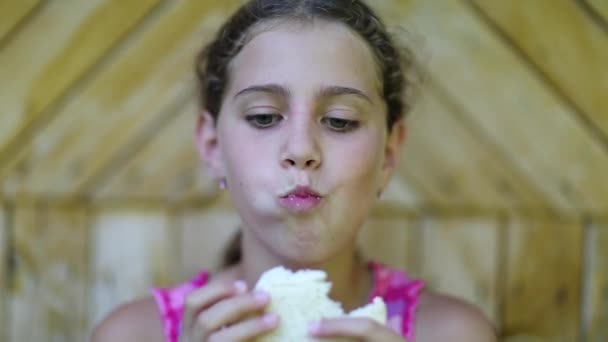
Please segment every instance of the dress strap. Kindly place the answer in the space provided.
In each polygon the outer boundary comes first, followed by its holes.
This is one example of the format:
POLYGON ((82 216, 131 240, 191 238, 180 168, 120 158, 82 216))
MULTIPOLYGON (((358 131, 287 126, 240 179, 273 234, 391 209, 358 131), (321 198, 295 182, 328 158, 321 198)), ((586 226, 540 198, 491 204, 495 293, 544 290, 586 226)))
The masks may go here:
POLYGON ((184 307, 184 302, 187 295, 195 290, 200 288, 206 284, 209 276, 208 272, 201 272, 189 281, 171 288, 155 288, 151 290, 153 297, 154 297, 159 311, 164 333, 167 342, 177 342, 179 338, 179 334, 181 329, 181 323, 184 307))
POLYGON ((416 311, 420 297, 425 286, 424 281, 411 278, 404 272, 376 262, 370 262, 374 277, 374 288, 369 299, 379 296, 383 298, 387 305, 388 319, 400 319, 401 333, 410 342, 414 342, 415 334, 415 329, 416 311))

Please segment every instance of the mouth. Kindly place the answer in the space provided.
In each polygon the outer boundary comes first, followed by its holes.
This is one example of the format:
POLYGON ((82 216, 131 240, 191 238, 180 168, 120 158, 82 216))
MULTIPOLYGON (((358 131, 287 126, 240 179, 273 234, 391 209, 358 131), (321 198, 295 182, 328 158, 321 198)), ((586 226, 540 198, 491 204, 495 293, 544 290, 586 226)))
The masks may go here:
POLYGON ((319 193, 312 189, 308 187, 304 186, 298 186, 280 197, 279 200, 279 204, 291 212, 296 213, 303 213, 308 212, 312 210, 322 203, 323 197, 319 193))
POLYGON ((294 197, 303 197, 301 198, 310 197, 322 197, 320 194, 313 189, 307 186, 297 186, 283 195, 282 194, 281 198, 285 198, 293 196, 294 197))

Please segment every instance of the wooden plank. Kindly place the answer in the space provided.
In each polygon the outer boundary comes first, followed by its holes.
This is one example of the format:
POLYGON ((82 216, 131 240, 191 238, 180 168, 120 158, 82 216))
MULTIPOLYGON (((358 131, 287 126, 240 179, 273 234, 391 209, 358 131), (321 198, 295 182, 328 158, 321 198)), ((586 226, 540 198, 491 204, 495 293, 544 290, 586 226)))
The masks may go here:
POLYGON ((179 263, 174 235, 175 227, 170 227, 170 219, 166 212, 157 210, 134 210, 126 208, 95 209, 91 226, 93 230, 90 242, 92 250, 92 259, 90 271, 91 287, 91 293, 89 307, 90 327, 94 326, 113 309, 124 302, 149 294, 149 290, 154 286, 166 286, 174 282, 174 267, 179 263))
POLYGON ((97 0, 87 1, 67 0, 49 2, 15 39, 12 39, 0 54, 0 79, 12 81, 0 83, 0 101, 3 115, 0 119, 0 169, 14 161, 45 120, 50 120, 53 112, 47 110, 65 96, 66 92, 94 66, 152 10, 159 0, 111 0, 107 1, 97 0))
POLYGON ((169 121, 184 108, 175 109, 187 103, 187 97, 194 97, 194 87, 192 66, 195 55, 202 45, 201 37, 210 36, 211 30, 215 28, 217 16, 212 10, 215 5, 202 1, 172 2, 158 21, 125 49, 116 58, 98 78, 82 89, 81 94, 73 99, 47 129, 34 139, 30 152, 26 159, 31 171, 25 175, 17 168, 13 169, 12 178, 21 183, 20 190, 27 193, 64 193, 87 192, 105 179, 131 157, 137 147, 155 135, 159 125, 169 121))
POLYGON ((442 94, 461 106, 471 122, 492 139, 481 143, 494 145, 503 158, 507 158, 517 170, 541 191, 552 208, 563 213, 579 213, 584 210, 602 212, 608 208, 608 182, 604 181, 608 168, 608 157, 605 151, 578 122, 574 113, 564 105, 562 100, 529 70, 528 66, 502 41, 487 28, 481 20, 462 2, 445 0, 433 1, 415 0, 404 5, 404 22, 408 23, 410 30, 422 34, 431 56, 428 67, 433 86, 440 88, 442 94))
POLYGON ((25 0, 21 1, 6 1, 0 2, 0 40, 2 40, 6 35, 9 32, 26 16, 27 16, 34 7, 40 3, 40 0, 25 0))
POLYGON ((124 198, 161 198, 174 199, 180 197, 184 192, 195 191, 200 195, 217 193, 217 188, 204 174, 204 169, 201 164, 199 155, 195 147, 194 136, 197 108, 193 98, 189 105, 181 112, 173 113, 175 119, 155 134, 154 138, 135 155, 106 182, 98 188, 95 195, 99 199, 124 198), (198 178, 206 178, 197 184, 203 186, 194 186, 198 178))
POLYGON ((498 153, 486 137, 466 123, 466 113, 459 113, 459 108, 444 101, 431 86, 424 90, 424 94, 417 104, 415 111, 409 119, 409 131, 401 166, 405 174, 412 175, 431 193, 432 206, 442 208, 465 208, 475 210, 494 210, 508 208, 533 207, 542 208, 547 201, 544 197, 525 176, 520 174, 516 167, 498 153), (447 137, 440 140, 436 137, 447 137))
POLYGON ((584 283, 583 328, 586 341, 593 342, 608 341, 608 225, 598 223, 590 226, 587 233, 585 249, 585 274, 584 283))
POLYGON ((595 11, 602 17, 605 22, 608 22, 608 2, 604 0, 586 0, 595 11))
MULTIPOLYGON (((197 274, 203 270, 207 270, 213 272, 220 269, 223 255, 227 245, 239 229, 241 220, 232 207, 221 204, 224 201, 218 200, 217 204, 204 209, 186 210, 178 212, 177 219, 179 223, 179 228, 181 232, 181 263, 182 267, 180 279, 188 279, 197 274)), ((225 193, 222 196, 226 197, 225 193)))
POLYGON ((499 224, 497 220, 484 218, 476 219, 427 217, 421 227, 422 243, 422 277, 427 281, 431 289, 465 299, 479 307, 495 324, 500 325, 497 307, 498 285, 498 235, 499 224))
POLYGON ((422 199, 423 195, 418 189, 418 185, 411 179, 406 179, 398 170, 393 176, 377 203, 377 206, 381 206, 385 205, 392 206, 398 206, 410 209, 418 209, 423 201, 422 199))
POLYGON ((86 212, 83 208, 55 208, 35 206, 30 204, 21 204, 16 206, 14 233, 14 239, 16 258, 15 280, 9 294, 10 298, 10 341, 82 341, 86 339, 87 276, 88 262, 86 212))
POLYGON ((0 203, 0 340, 4 341, 8 341, 7 327, 8 329, 8 305, 7 303, 8 299, 7 295, 9 288, 8 279, 9 281, 8 272, 8 262, 10 257, 8 248, 9 248, 9 220, 6 206, 2 203, 0 203))
POLYGON ((580 339, 580 310, 581 300, 580 295, 582 232, 582 224, 576 222, 523 219, 513 218, 509 224, 508 229, 506 268, 503 329, 506 335, 523 335, 533 336, 549 341, 575 341, 580 339))
MULTIPOLYGON (((605 114, 608 107, 608 67, 606 63, 608 59, 608 35, 577 7, 576 1, 563 0, 547 1, 524 1, 474 0, 475 4, 486 15, 494 21, 509 38, 558 89, 560 93, 572 100, 603 133, 608 138, 608 118, 605 114)), ((607 8, 606 1, 602 0, 603 4, 603 9, 607 8)))
POLYGON ((416 219, 411 217, 393 217, 387 218, 380 216, 373 216, 364 226, 358 237, 358 242, 360 250, 365 258, 398 268, 407 272, 410 276, 415 277, 419 276, 419 267, 420 257, 418 247, 419 232, 417 228, 418 223, 416 219))

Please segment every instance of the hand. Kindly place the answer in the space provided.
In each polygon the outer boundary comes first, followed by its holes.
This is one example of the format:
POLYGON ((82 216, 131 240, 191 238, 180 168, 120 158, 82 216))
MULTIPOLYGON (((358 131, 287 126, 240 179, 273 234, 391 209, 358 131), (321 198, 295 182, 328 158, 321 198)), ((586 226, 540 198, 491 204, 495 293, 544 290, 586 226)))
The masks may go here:
POLYGON ((317 338, 350 338, 358 341, 375 342, 408 342, 399 334, 400 329, 398 320, 393 320, 389 321, 387 326, 380 324, 369 318, 356 318, 347 317, 343 318, 325 319, 315 323, 310 326, 310 336, 317 338))
POLYGON ((273 330, 278 324, 278 317, 272 314, 264 315, 262 312, 269 302, 269 295, 262 292, 248 292, 245 282, 239 281, 233 284, 217 283, 211 283, 187 296, 182 321, 182 329, 179 342, 244 341, 258 337, 273 330))

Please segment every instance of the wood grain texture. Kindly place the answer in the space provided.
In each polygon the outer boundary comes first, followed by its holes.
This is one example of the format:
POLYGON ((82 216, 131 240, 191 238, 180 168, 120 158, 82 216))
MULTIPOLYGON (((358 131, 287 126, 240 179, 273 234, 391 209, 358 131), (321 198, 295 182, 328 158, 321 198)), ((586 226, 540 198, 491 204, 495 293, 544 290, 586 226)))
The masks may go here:
POLYGON ((498 221, 493 219, 447 219, 431 217, 427 217, 421 226, 422 276, 428 283, 430 289, 465 299, 477 306, 498 326, 500 325, 497 309, 498 283, 497 267, 499 254, 498 249, 498 221))
POLYGON ((595 223, 589 226, 586 236, 585 253, 585 264, 584 288, 583 324, 584 333, 587 342, 598 342, 608 340, 608 224, 595 223))
POLYGON ((100 76, 82 88, 79 94, 70 101, 51 124, 32 141, 30 150, 23 161, 12 169, 10 180, 16 191, 28 193, 72 193, 82 191, 87 192, 104 180, 127 160, 137 147, 155 135, 159 125, 172 119, 179 104, 194 93, 192 64, 195 54, 201 46, 201 36, 205 36, 214 24, 214 14, 208 10, 210 6, 207 2, 193 1, 167 3, 162 16, 132 40, 125 49, 120 51, 100 76), (17 166, 22 164, 28 165, 25 171, 17 166))
POLYGON ((508 335, 524 335, 533 336, 549 341, 576 341, 580 339, 580 323, 581 291, 582 247, 583 230, 580 222, 522 219, 512 218, 507 229, 507 250, 506 273, 503 277, 506 287, 503 305, 504 311, 503 331, 508 335))
MULTIPOLYGON (((549 1, 528 1, 474 0, 475 4, 504 31, 509 38, 558 89, 560 93, 574 102, 595 125, 608 137, 608 117, 606 113, 608 102, 606 95, 608 91, 608 35, 598 26, 577 6, 576 1, 563 0, 549 1)), ((606 1, 600 0, 604 3, 603 8, 607 8, 606 1)))
POLYGON ((52 111, 47 112, 50 107, 65 95, 69 88, 97 63, 157 4, 158 0, 101 1, 97 0, 88 1, 68 0, 50 2, 22 31, 19 36, 9 42, 0 55, 0 78, 12 81, 0 83, 0 102, 3 114, 0 118, 0 176, 5 166, 14 164, 37 131, 54 116, 52 111))
POLYGON ((178 263, 175 229, 169 225, 171 221, 167 212, 160 210, 134 210, 123 208, 106 209, 96 210, 92 219, 92 232, 90 241, 92 253, 90 272, 91 284, 91 292, 89 307, 90 327, 95 325, 112 310, 123 303, 149 294, 149 290, 155 286, 166 286, 172 283, 174 278, 175 267, 178 263))
POLYGON ((423 201, 423 194, 418 191, 418 185, 414 183, 411 179, 407 179, 403 177, 398 173, 392 177, 387 186, 383 191, 379 199, 376 204, 377 207, 390 206, 394 206, 416 210, 423 201))
POLYGON ((607 24, 608 22, 608 2, 604 0, 582 0, 587 2, 603 19, 607 24))
POLYGON ((9 253, 9 220, 6 206, 0 201, 0 340, 7 341, 8 337, 7 331, 9 322, 8 309, 8 298, 7 294, 10 287, 8 283, 9 278, 8 275, 8 264, 10 256, 9 253))
POLYGON ((0 2, 0 41, 35 7, 40 3, 40 0, 23 0, 21 1, 6 1, 0 2))
POLYGON ((10 320, 9 341, 82 341, 86 339, 87 309, 86 311, 88 261, 86 212, 83 208, 57 207, 45 207, 28 204, 18 204, 15 210, 14 233, 14 241, 16 257, 16 266, 13 285, 10 290, 10 320))
POLYGON ((475 210, 494 210, 502 208, 542 208, 547 201, 544 197, 525 176, 517 172, 509 160, 500 155, 487 140, 493 138, 480 135, 466 120, 466 113, 457 113, 460 109, 444 101, 433 87, 426 87, 423 95, 417 102, 416 109, 408 120, 408 139, 406 143, 400 167, 404 175, 414 177, 430 194, 431 205, 441 208, 465 208, 475 210))
POLYGON ((154 137, 132 158, 124 165, 115 171, 114 175, 104 184, 100 185, 95 194, 97 199, 126 198, 142 199, 156 198, 174 200, 184 197, 186 193, 195 193, 200 196, 212 196, 218 191, 217 186, 205 171, 206 170, 195 147, 194 137, 197 117, 197 108, 193 100, 180 112, 171 113, 176 117, 155 133, 154 137))
POLYGON ((224 201, 219 200, 204 210, 185 210, 178 214, 177 218, 181 233, 181 262, 182 268, 181 275, 181 279, 189 279, 203 270, 207 270, 213 272, 220 269, 222 258, 228 244, 240 228, 241 220, 234 209, 230 206, 226 205, 224 201))
POLYGON ((418 221, 412 217, 397 217, 385 218, 381 216, 372 216, 364 226, 359 236, 358 243, 363 256, 367 259, 376 261, 406 271, 411 277, 418 277, 420 273, 419 267, 420 259, 418 221))
MULTIPOLYGON (((431 55, 428 67, 431 82, 461 107, 471 121, 491 139, 483 144, 493 144, 500 153, 501 157, 509 161, 515 169, 541 191, 550 206, 556 211, 573 214, 584 210, 602 212, 608 208, 608 183, 602 181, 608 172, 608 156, 602 146, 580 125, 575 113, 541 80, 531 73, 529 67, 496 35, 491 32, 485 24, 464 2, 443 0, 435 1, 418 0, 407 3, 404 21, 413 32, 419 32, 425 38, 425 44, 431 55)), ((596 75, 601 71, 590 66, 596 75)))

